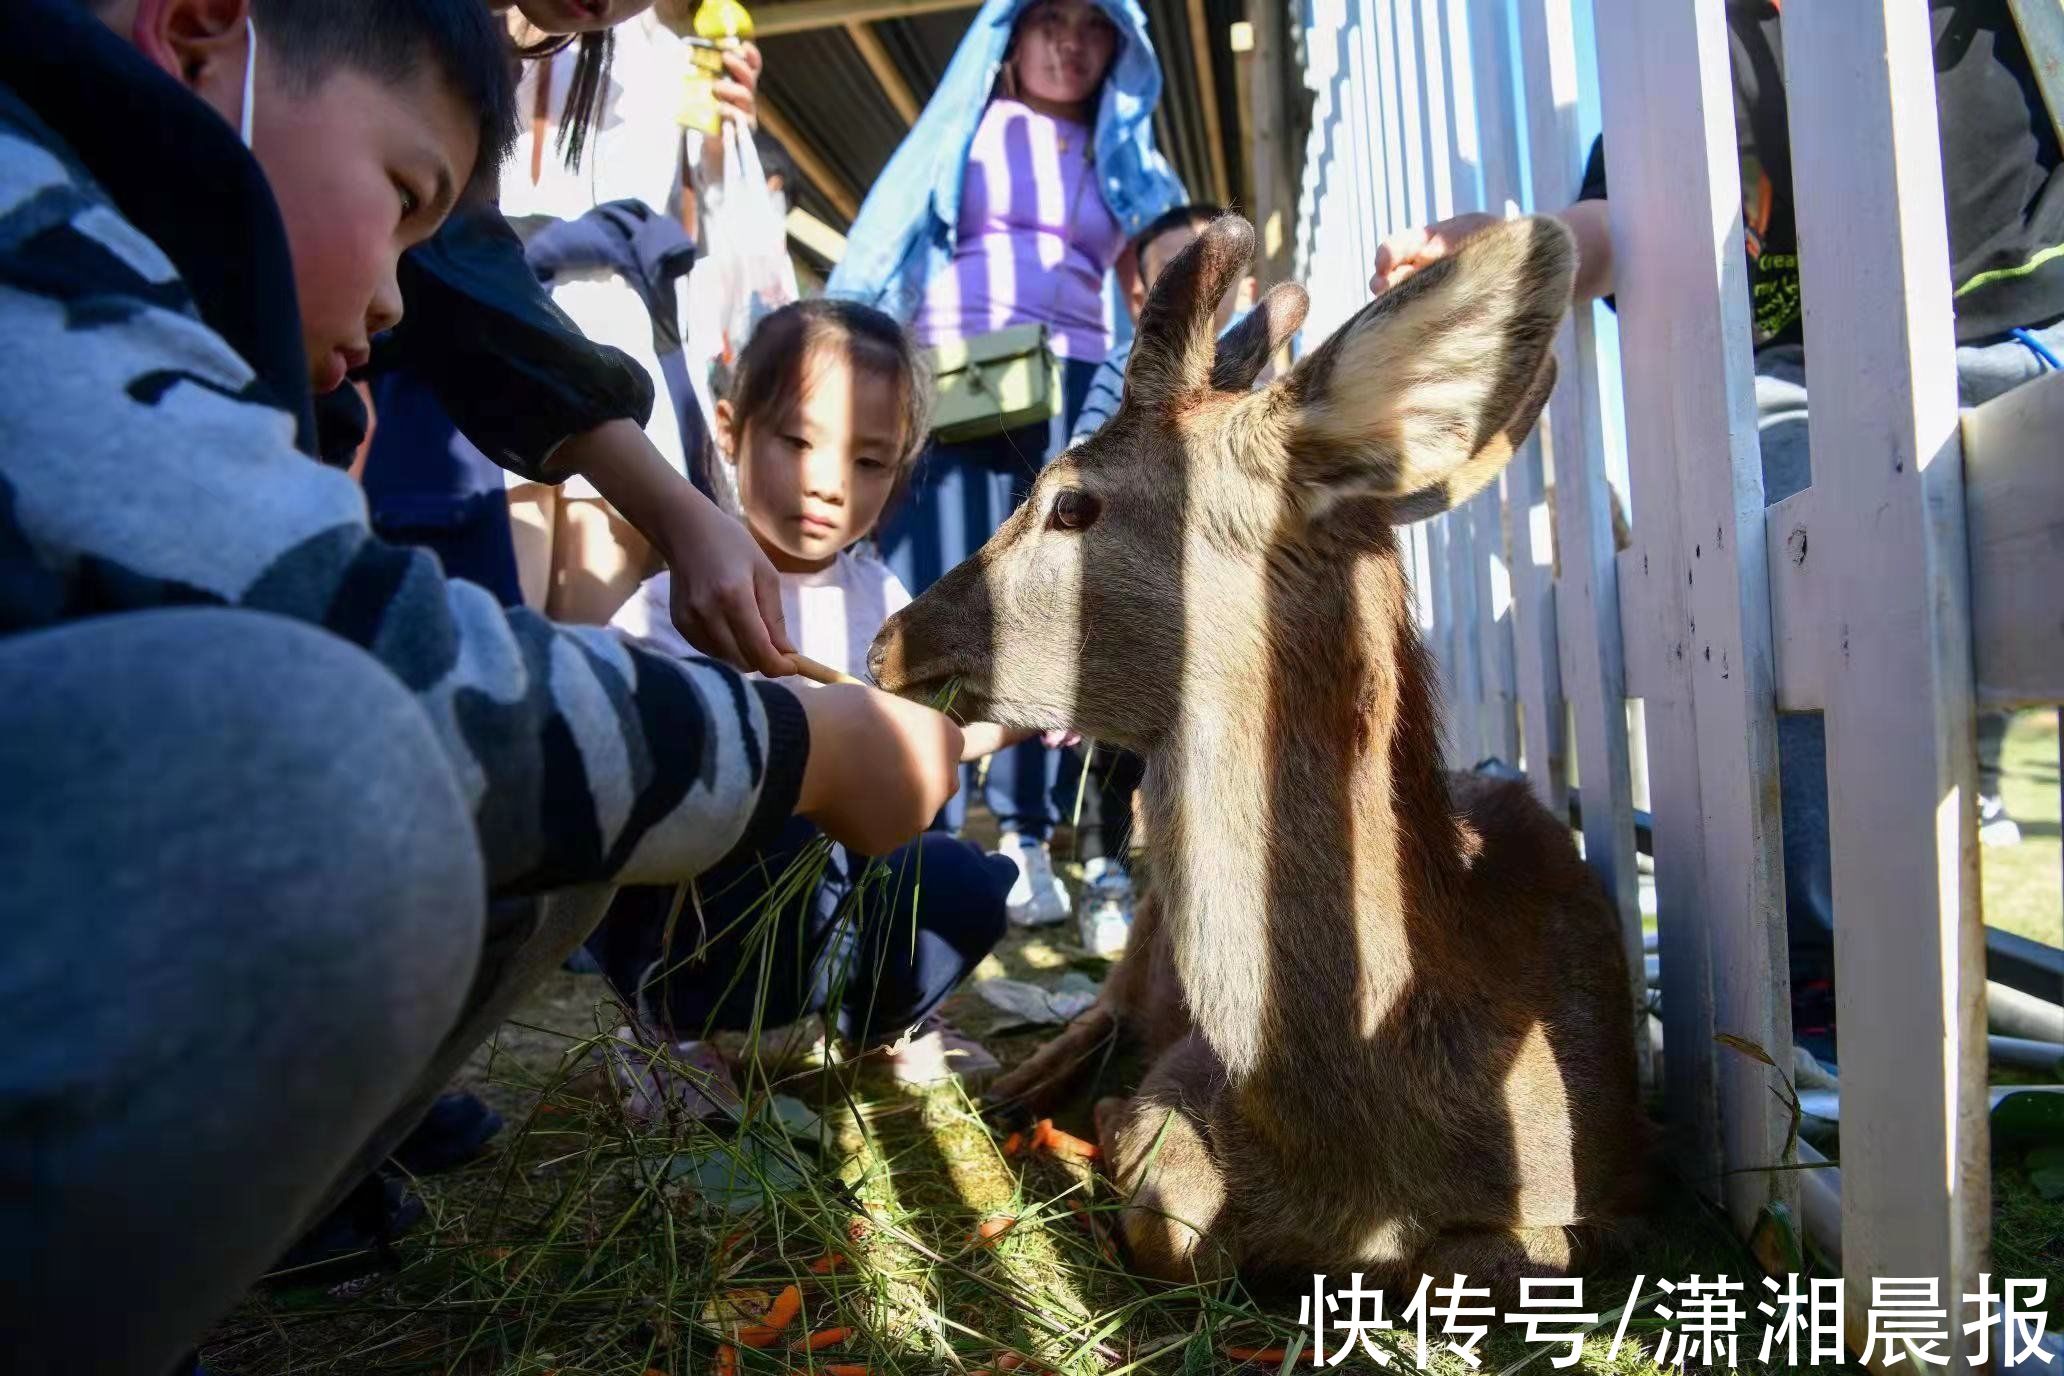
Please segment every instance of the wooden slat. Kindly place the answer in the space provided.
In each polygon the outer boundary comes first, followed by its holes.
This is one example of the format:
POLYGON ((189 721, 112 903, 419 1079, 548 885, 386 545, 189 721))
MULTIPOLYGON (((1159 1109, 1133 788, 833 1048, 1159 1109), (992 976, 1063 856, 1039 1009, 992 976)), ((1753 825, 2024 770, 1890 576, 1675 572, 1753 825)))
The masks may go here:
MULTIPOLYGON (((1531 534, 1534 508, 1543 501, 1543 425, 1514 456, 1501 478, 1506 517, 1505 544, 1512 598, 1512 630, 1522 752, 1531 787, 1553 814, 1565 814, 1566 786, 1563 733, 1564 722, 1555 605, 1546 550, 1537 557, 1531 534)), ((1488 69, 1501 79, 1478 83, 1480 122, 1501 151, 1496 163, 1505 180, 1495 183, 1487 166, 1485 195, 1494 207, 1520 198, 1521 120, 1534 118, 1515 109, 1512 78, 1520 63, 1505 22, 1490 25, 1488 69)), ((1529 102, 1538 108, 1547 108, 1547 93, 1528 84, 1529 102)), ((1495 8, 1485 6, 1495 21, 1504 18, 1495 8)))
POLYGON ((762 38, 814 31, 842 26, 849 23, 868 23, 891 19, 977 8, 979 0, 781 0, 752 7, 755 35, 762 38))
POLYGON ((1976 676, 1981 706, 2001 708, 2064 702, 2064 549, 2064 462, 2060 462, 2059 437, 2064 435, 2064 373, 2053 373, 1963 415, 1962 430, 1976 676))
POLYGON ((1761 1170, 1779 1163, 1789 1124, 1765 1065, 1714 1046, 1717 1031, 1763 1046, 1780 1066, 1791 1060, 1773 678, 1747 287, 1725 0, 1599 0, 1597 22, 1632 485, 1638 501, 1621 589, 1631 568, 1646 585, 1635 604, 1650 620, 1627 628, 1627 653, 1653 659, 1647 715, 1652 756, 1660 946, 1670 1102, 1691 1179, 1714 1182, 1736 1225, 1746 1231, 1763 1203, 1792 1189, 1791 1172, 1761 1170))
MULTIPOLYGON (((1650 1064, 1642 955, 1643 931, 1639 905, 1618 587, 1600 411, 1601 403, 1590 307, 1579 307, 1557 341, 1558 384, 1541 423, 1556 472, 1555 527, 1561 570, 1554 590, 1561 690, 1569 699, 1578 774, 1586 803, 1582 826, 1587 861, 1610 895, 1618 912, 1635 1013, 1634 1030, 1645 1075, 1650 1064)), ((1579 67, 1572 0, 1520 0, 1521 42, 1528 102, 1530 166, 1537 208, 1552 209, 1573 200, 1585 154, 1577 122, 1579 67)))
POLYGON ((1254 48, 1244 59, 1249 114, 1247 128, 1255 195, 1254 216, 1260 239, 1264 283, 1287 279, 1290 271, 1290 225, 1296 209, 1297 187, 1295 172, 1289 160, 1298 152, 1289 146, 1287 130, 1289 105, 1283 74, 1288 38, 1288 9, 1274 0, 1248 0, 1247 13, 1254 35, 1254 48))
POLYGON ((1234 199, 1224 148, 1222 119, 1212 57, 1220 37, 1207 23, 1202 0, 1187 0, 1189 38, 1204 125, 1203 133, 1207 146, 1208 165, 1213 181, 1215 199, 1222 205, 1230 205, 1234 199))
POLYGON ((760 123, 787 151, 801 172, 849 222, 858 215, 859 201, 855 193, 833 169, 829 162, 795 127, 779 109, 770 102, 763 90, 758 105, 760 123))
POLYGON ((1812 542, 1828 618, 1815 642, 1825 703, 1843 1103, 1843 1251, 1850 1318, 1863 1331, 1872 1277, 1938 1277, 1946 1296, 1970 1291, 1987 1265, 1990 1229, 1982 929, 1977 898, 1971 645, 1951 297, 1929 10, 1900 0, 1792 0, 1784 16, 1792 149, 1802 263, 1805 340, 1813 365, 1809 430, 1817 504, 1812 542))
POLYGON ((848 21, 843 27, 885 95, 907 126, 914 124, 922 107, 870 24, 862 21, 848 21))

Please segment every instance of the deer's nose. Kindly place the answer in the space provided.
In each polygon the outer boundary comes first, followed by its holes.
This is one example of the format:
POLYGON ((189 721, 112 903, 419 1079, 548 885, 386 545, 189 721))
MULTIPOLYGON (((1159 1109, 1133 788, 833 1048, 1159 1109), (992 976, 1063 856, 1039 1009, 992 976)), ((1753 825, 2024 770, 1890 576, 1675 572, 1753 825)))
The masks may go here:
POLYGON ((891 627, 885 627, 872 644, 867 655, 867 668, 870 676, 878 686, 893 692, 892 676, 900 674, 902 667, 899 638, 891 627))

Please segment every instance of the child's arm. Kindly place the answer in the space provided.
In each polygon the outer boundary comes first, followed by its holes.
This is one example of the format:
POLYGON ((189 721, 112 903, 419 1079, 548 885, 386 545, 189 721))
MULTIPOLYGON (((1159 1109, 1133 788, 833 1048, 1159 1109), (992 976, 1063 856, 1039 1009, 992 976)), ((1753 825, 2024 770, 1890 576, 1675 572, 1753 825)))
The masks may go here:
POLYGON ((230 605, 316 623, 370 652, 417 696, 473 809, 492 885, 528 892, 588 880, 658 881, 688 877, 801 806, 835 836, 876 852, 918 831, 952 790, 958 731, 937 714, 860 689, 820 704, 706 661, 677 661, 633 649, 600 628, 562 628, 443 575, 433 555, 386 546, 369 535, 360 489, 295 449, 293 418, 251 398, 252 370, 191 312, 182 283, 162 255, 82 181, 65 186, 59 164, 0 129, 0 216, 39 196, 71 210, 30 245, 0 258, 0 555, 13 596, 0 600, 0 632, 94 614, 172 605, 230 605))
POLYGON ((555 305, 526 262, 521 242, 493 206, 463 206, 434 237, 403 257, 401 273, 407 315, 375 358, 377 367, 406 367, 431 386, 461 432, 496 463, 527 478, 555 483, 575 474, 585 476, 657 550, 677 579, 678 628, 698 650, 775 677, 788 673, 788 643, 774 570, 744 528, 718 510, 654 448, 642 430, 655 404, 652 380, 623 352, 588 340, 555 305))

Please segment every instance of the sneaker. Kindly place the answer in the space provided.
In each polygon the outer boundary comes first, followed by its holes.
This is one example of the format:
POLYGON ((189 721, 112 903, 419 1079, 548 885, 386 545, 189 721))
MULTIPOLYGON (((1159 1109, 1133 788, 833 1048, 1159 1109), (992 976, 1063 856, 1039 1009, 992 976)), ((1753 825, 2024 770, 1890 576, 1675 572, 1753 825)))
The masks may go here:
POLYGON ((2019 826, 2006 810, 2003 798, 1999 795, 1982 795, 1979 800, 1979 840, 1982 845, 1990 847, 2010 847, 2019 845, 2022 837, 2019 826))
POLYGON ((639 1043, 630 1027, 621 1027, 615 1034, 616 1043, 602 1051, 623 1100, 626 1113, 637 1122, 654 1122, 676 1109, 690 1118, 737 1120, 742 1101, 729 1065, 715 1046, 703 1041, 682 1041, 659 1051, 639 1043))
POLYGON ((1119 863, 1100 856, 1085 866, 1086 896, 1079 923, 1079 940, 1084 949, 1098 956, 1114 959, 1123 954, 1134 916, 1134 894, 1130 878, 1119 863))
POLYGON ((921 1021, 882 1053, 899 1084, 915 1087, 933 1086, 957 1077, 972 1091, 1000 1071, 1001 1064, 985 1047, 956 1028, 947 1018, 935 1012, 921 1021))
POLYGON ((1053 870, 1051 855, 1046 841, 1007 832, 1001 836, 997 853, 1012 861, 1019 873, 1006 897, 1007 916, 1013 924, 1029 927, 1044 926, 1066 921, 1074 908, 1069 894, 1053 870))
POLYGON ((425 1176, 453 1170, 481 1156, 504 1125, 503 1118, 475 1095, 455 1091, 439 1096, 423 1120, 396 1148, 391 1159, 412 1175, 425 1176))

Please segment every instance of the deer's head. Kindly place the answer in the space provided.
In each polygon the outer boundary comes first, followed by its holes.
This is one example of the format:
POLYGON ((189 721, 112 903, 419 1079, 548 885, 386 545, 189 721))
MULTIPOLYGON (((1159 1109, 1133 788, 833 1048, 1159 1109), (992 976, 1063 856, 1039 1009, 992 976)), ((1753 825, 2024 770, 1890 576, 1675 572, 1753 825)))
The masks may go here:
POLYGON ((886 624, 870 652, 870 667, 883 688, 918 696, 960 678, 959 711, 1012 726, 1079 729, 1101 740, 1146 750, 1172 722, 1182 693, 1259 673, 1286 635, 1326 633, 1281 624, 1285 577, 1344 577, 1370 553, 1395 553, 1391 528, 1451 507, 1490 482, 1531 428, 1553 382, 1552 340, 1568 304, 1575 256, 1571 236, 1553 219, 1516 220, 1494 227, 1369 305, 1283 379, 1251 391, 1270 355, 1302 322, 1308 301, 1301 287, 1280 285, 1222 341, 1210 329, 1214 304, 1253 258, 1253 230, 1243 219, 1222 218, 1161 274, 1142 315, 1120 410, 1102 430, 1045 467, 1026 500, 984 546, 886 624))

